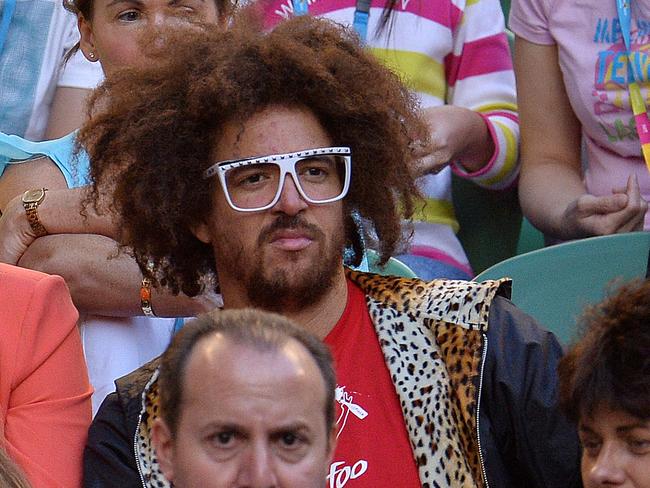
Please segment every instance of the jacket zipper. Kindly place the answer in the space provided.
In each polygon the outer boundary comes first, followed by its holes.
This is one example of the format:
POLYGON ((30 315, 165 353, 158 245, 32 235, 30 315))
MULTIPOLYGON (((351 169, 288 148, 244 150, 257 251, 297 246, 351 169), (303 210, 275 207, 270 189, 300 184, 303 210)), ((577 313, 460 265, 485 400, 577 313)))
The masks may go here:
POLYGON ((133 441, 134 445, 135 461, 143 488, 147 488, 147 484, 140 465, 140 454, 138 442, 138 435, 142 421, 143 416, 146 411, 146 396, 152 385, 157 379, 160 371, 156 369, 146 384, 142 393, 141 404, 141 409, 138 417, 138 421, 136 425, 136 429, 133 441))
POLYGON ((138 435, 140 427, 142 420, 143 412, 141 411, 138 417, 138 421, 136 425, 136 430, 134 438, 134 447, 135 459, 138 472, 143 488, 147 488, 142 470, 139 462, 140 456, 139 457, 138 435))
POLYGON ((476 422, 479 457, 483 478, 485 482, 485 488, 489 488, 489 483, 487 477, 481 443, 480 426, 480 409, 482 393, 484 370, 488 346, 488 339, 486 334, 482 333, 484 344, 482 355, 482 360, 480 373, 477 406, 476 415, 477 413, 476 422))

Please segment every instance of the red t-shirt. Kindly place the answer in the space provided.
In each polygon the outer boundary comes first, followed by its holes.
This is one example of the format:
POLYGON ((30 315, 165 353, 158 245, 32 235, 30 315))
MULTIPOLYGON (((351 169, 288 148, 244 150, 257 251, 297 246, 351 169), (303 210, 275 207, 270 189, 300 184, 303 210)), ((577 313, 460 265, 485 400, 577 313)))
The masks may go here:
POLYGON ((421 486, 418 473, 399 402, 370 317, 362 290, 348 280, 348 301, 342 317, 324 340, 332 349, 337 373, 337 415, 338 437, 334 458, 327 479, 327 486, 331 488, 390 487, 408 488, 421 486))

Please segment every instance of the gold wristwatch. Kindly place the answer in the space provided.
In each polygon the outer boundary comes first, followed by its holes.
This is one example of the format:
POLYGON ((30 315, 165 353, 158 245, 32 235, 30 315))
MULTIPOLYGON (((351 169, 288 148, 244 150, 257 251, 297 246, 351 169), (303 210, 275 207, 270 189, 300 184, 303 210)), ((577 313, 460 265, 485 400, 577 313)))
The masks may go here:
POLYGON ((23 195, 22 202, 26 212, 29 223, 37 238, 49 234, 42 224, 38 216, 37 209, 44 199, 47 188, 40 188, 26 191, 23 195))

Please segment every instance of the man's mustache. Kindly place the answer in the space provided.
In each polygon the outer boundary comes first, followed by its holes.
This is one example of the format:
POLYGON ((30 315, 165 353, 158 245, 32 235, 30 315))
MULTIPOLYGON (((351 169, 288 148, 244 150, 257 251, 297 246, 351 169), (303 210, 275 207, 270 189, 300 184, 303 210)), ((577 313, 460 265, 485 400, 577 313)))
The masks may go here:
POLYGON ((258 240, 258 245, 264 242, 272 239, 273 234, 279 231, 288 229, 301 231, 303 233, 308 237, 315 240, 324 238, 324 233, 316 225, 306 222, 300 215, 292 216, 281 214, 270 224, 261 231, 258 240))

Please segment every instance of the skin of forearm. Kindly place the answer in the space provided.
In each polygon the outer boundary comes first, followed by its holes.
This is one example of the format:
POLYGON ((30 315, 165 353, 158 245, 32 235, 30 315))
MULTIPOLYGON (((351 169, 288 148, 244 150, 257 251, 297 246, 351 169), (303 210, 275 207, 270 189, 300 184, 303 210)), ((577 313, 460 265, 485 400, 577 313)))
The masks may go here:
MULTIPOLYGON (((97 213, 92 205, 86 206, 85 216, 80 212, 86 197, 86 188, 72 189, 59 189, 48 191, 38 210, 39 218, 50 235, 34 240, 25 250, 17 264, 23 267, 63 276, 71 292, 75 304, 81 312, 112 316, 127 316, 142 315, 139 298, 142 276, 134 259, 125 252, 120 252, 116 241, 112 237, 117 234, 114 216, 107 212, 97 213)), ((164 290, 153 290, 153 309, 160 316, 191 316, 211 309, 214 301, 209 299, 191 299, 183 295, 175 296, 164 290)), ((27 225, 24 211, 19 202, 13 202, 17 207, 16 211, 23 224, 27 225)))
POLYGON ((542 159, 528 165, 525 161, 521 171, 519 185, 519 197, 524 215, 539 229, 546 234, 558 238, 566 238, 567 230, 564 225, 564 214, 570 204, 587 192, 579 171, 570 165, 549 159, 542 159))
POLYGON ((485 121, 478 113, 468 109, 462 109, 467 112, 466 117, 467 124, 466 128, 465 147, 457 154, 457 159, 464 168, 470 172, 476 172, 483 168, 492 158, 495 148, 494 142, 489 131, 485 121))
POLYGON ((10 200, 29 189, 45 187, 51 190, 67 188, 66 182, 60 170, 47 157, 43 157, 19 164, 9 164, 0 178, 0 209, 4 210, 10 200))
POLYGON ((517 84, 521 138, 521 158, 522 162, 519 185, 519 196, 523 211, 533 224, 547 234, 556 237, 563 238, 571 231, 566 228, 564 216, 569 205, 586 192, 581 175, 581 125, 572 109, 559 65, 557 45, 536 45, 517 36, 515 46, 514 61, 517 84))
POLYGON ((80 187, 78 188, 49 191, 38 209, 40 220, 50 234, 97 234, 116 239, 118 235, 117 217, 108 210, 103 210, 99 214, 92 204, 85 205, 88 187, 80 187))
MULTIPOLYGON (((82 312, 108 316, 123 317, 142 315, 139 298, 142 276, 135 260, 123 251, 119 251, 117 242, 104 236, 84 234, 58 234, 45 236, 34 241, 29 247, 19 262, 20 266, 48 273, 62 276, 68 285, 76 307, 82 312)), ((153 289, 152 303, 155 313, 160 317, 193 316, 213 308, 210 303, 200 299, 193 299, 183 295, 175 296, 165 289, 153 289)))

